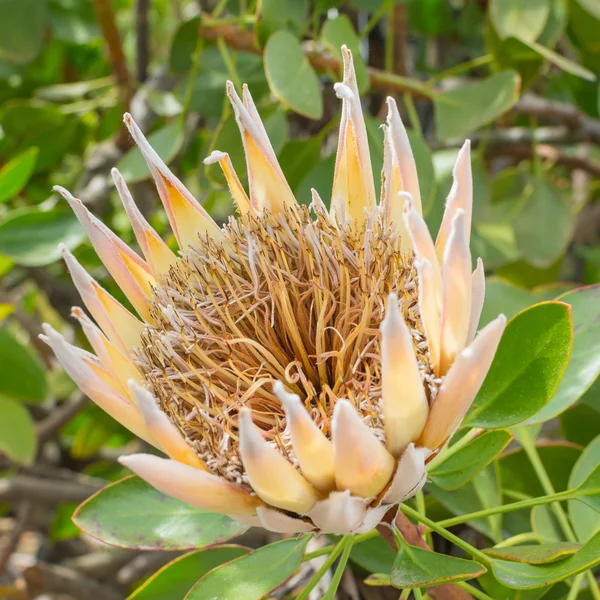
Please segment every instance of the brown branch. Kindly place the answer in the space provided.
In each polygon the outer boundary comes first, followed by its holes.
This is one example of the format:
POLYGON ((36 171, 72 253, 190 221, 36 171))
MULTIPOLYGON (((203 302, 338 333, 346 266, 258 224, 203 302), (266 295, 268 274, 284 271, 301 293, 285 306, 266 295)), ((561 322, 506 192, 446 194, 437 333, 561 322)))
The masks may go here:
POLYGON ((487 154, 495 156, 506 156, 513 157, 520 160, 533 158, 535 153, 542 158, 547 160, 554 164, 566 167, 575 170, 582 170, 600 179, 600 163, 586 157, 573 155, 564 153, 553 147, 548 145, 542 144, 534 146, 527 144, 519 144, 517 145, 502 145, 491 148, 487 154))
POLYGON ((30 501, 36 504, 57 504, 65 502, 82 502, 90 496, 101 489, 106 485, 105 481, 98 479, 97 483, 88 481, 84 482, 44 479, 20 474, 8 479, 0 479, 0 504, 13 502, 30 501))
POLYGON ((18 507, 16 519, 14 521, 14 526, 8 538, 0 552, 0 576, 2 576, 13 552, 17 546, 28 523, 33 506, 32 502, 25 501, 18 507))
MULTIPOLYGON (((133 93, 133 87, 116 20, 115 14, 111 0, 92 0, 97 20, 108 51, 112 71, 116 81, 124 111, 129 111, 130 104, 133 93)), ((117 140, 117 144, 123 151, 131 146, 131 140, 126 128, 122 125, 117 140)))
POLYGON ((73 400, 65 402, 58 408, 50 412, 49 416, 36 425, 38 440, 40 444, 46 441, 52 437, 69 421, 81 410, 87 405, 89 401, 85 395, 79 392, 73 400))
POLYGON ((141 83, 145 82, 148 76, 148 70, 150 47, 148 11, 149 13, 149 0, 136 0, 135 9, 136 33, 136 75, 137 81, 141 83))
POLYGON ((64 594, 77 600, 88 600, 92 598, 96 600, 122 600, 123 596, 122 592, 106 585, 97 582, 63 566, 51 565, 38 561, 34 565, 24 569, 23 574, 29 591, 33 596, 43 592, 45 594, 64 594))
MULTIPOLYGON (((255 36, 251 30, 242 29, 235 25, 228 24, 222 25, 212 25, 200 24, 199 35, 203 38, 209 40, 222 39, 230 48, 260 55, 264 52, 256 44, 255 36)), ((418 97, 428 98, 429 96, 422 82, 402 77, 382 70, 369 67, 368 72, 372 87, 394 93, 408 92, 418 97)), ((341 64, 335 57, 316 52, 311 50, 306 53, 309 61, 315 70, 319 72, 340 72, 341 64)))
POLYGON ((526 94, 516 103, 512 110, 514 113, 519 114, 536 117, 540 119, 555 122, 559 122, 568 126, 572 129, 581 132, 584 138, 597 144, 600 144, 600 119, 593 118, 580 111, 576 106, 569 104, 546 99, 530 94, 526 94))
MULTIPOLYGON (((398 550, 390 524, 393 522, 395 526, 407 542, 411 545, 427 550, 432 550, 423 538, 424 529, 422 526, 414 525, 401 510, 392 509, 386 515, 382 524, 377 526, 378 531, 388 544, 396 551, 398 550)), ((473 600, 472 596, 467 592, 454 584, 445 584, 434 587, 428 588, 428 595, 434 600, 473 600)))

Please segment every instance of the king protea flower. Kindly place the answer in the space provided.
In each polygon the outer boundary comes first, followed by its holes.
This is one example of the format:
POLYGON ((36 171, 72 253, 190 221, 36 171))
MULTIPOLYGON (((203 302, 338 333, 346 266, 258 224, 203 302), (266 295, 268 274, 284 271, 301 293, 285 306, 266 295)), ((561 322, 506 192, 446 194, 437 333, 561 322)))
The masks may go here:
POLYGON ((311 207, 299 206, 285 179, 248 89, 244 86, 241 100, 230 82, 226 87, 241 132, 248 168, 249 194, 243 189, 227 154, 214 151, 205 161, 221 165, 239 214, 221 229, 150 146, 129 114, 124 120, 148 164, 181 251, 175 255, 139 212, 119 172, 112 173, 144 259, 134 252, 64 189, 56 188, 71 205, 101 259, 138 313, 134 315, 96 283, 65 247, 61 253, 94 323, 78 308, 73 309, 96 355, 73 346, 47 324, 44 337, 69 375, 91 399, 130 430, 168 456, 137 454, 121 457, 121 462, 160 491, 193 505, 277 532, 363 533, 375 527, 389 509, 415 494, 425 484, 428 461, 440 451, 460 424, 489 369, 507 320, 502 315, 475 335, 484 298, 484 272, 480 259, 473 273, 469 245, 472 205, 472 186, 469 142, 460 149, 444 216, 435 244, 423 219, 415 162, 394 100, 389 97, 381 201, 377 204, 366 133, 350 50, 344 49, 344 81, 334 86, 343 108, 329 212, 314 190, 311 207))

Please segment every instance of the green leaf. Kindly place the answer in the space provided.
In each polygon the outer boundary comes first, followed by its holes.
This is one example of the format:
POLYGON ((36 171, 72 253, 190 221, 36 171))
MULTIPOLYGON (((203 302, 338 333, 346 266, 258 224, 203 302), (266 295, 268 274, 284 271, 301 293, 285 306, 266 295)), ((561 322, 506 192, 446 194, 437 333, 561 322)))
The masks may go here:
POLYGON ((569 500, 568 505, 569 514, 576 536, 580 541, 585 542, 600 529, 600 473, 597 468, 600 463, 600 436, 598 436, 586 447, 572 470, 569 482, 569 488, 576 488, 585 494, 594 491, 595 485, 597 497, 584 495, 578 500, 569 500))
POLYGON ((438 138, 445 139, 463 138, 477 129, 502 115, 512 107, 518 99, 520 84, 520 77, 515 71, 507 70, 493 75, 481 81, 446 91, 434 97, 435 116, 438 138))
POLYGON ((533 51, 533 58, 542 57, 564 71, 588 81, 596 81, 596 75, 588 69, 537 42, 520 38, 516 36, 505 41, 511 45, 510 49, 504 48, 504 52, 511 54, 524 54, 524 58, 529 58, 527 55, 527 50, 533 51), (525 46, 525 53, 519 46, 525 46))
POLYGON ((542 423, 558 415, 576 402, 590 387, 600 374, 600 284, 575 290, 560 296, 560 301, 571 305, 574 337, 571 357, 561 382, 551 401, 530 419, 527 423, 542 423))
POLYGON ((214 569, 200 579, 187 595, 184 600, 207 600, 211 598, 222 600, 260 600, 280 586, 293 575, 300 565, 310 535, 299 538, 292 538, 270 544, 214 569))
POLYGON ((34 171, 38 150, 36 147, 32 147, 17 155, 0 169, 0 203, 3 203, 17 195, 26 185, 34 171))
MULTIPOLYGON (((20 464, 31 465, 35 459, 37 448, 37 438, 34 424, 29 413, 25 407, 11 398, 3 397, 0 401, 0 411, 2 415, 0 419, 0 453, 4 454, 10 459, 20 464)), ((3 378, 0 374, 0 385, 3 378)))
POLYGON ((352 23, 347 15, 340 15, 335 18, 326 20, 321 30, 320 38, 323 45, 334 56, 342 63, 342 58, 341 47, 345 44, 352 52, 358 88, 361 93, 365 92, 369 86, 369 77, 366 66, 360 52, 360 41, 352 23))
POLYGON ((490 0, 489 9, 489 16, 499 37, 503 39, 512 36, 521 38, 528 41, 535 41, 544 29, 550 13, 551 0, 528 0, 524 2, 520 0, 490 0))
POLYGON ((525 206, 515 221, 515 228, 517 243, 524 259, 535 267, 548 267, 564 253, 571 239, 575 220, 575 216, 558 191, 542 173, 532 179, 533 191, 527 200, 525 206))
POLYGON ((42 402, 47 398, 48 390, 45 372, 41 364, 28 348, 22 345, 10 334, 4 329, 0 329, 0 394, 6 395, 17 400, 30 403, 37 403, 42 402))
POLYGON ((115 546, 148 550, 179 550, 206 547, 224 542, 244 532, 248 527, 223 515, 202 510, 174 499, 161 493, 139 478, 132 476, 108 486, 81 504, 73 516, 75 522, 83 531, 96 538, 115 546))
POLYGON ((397 553, 391 547, 381 536, 373 538, 354 545, 351 551, 350 559, 364 569, 372 573, 390 573, 397 553))
POLYGON ((257 15, 256 33, 261 46, 264 46, 268 39, 279 30, 286 30, 295 35, 301 35, 308 23, 308 0, 261 0, 257 4, 259 11, 257 15))
POLYGON ((454 557, 419 548, 405 543, 401 548, 392 568, 390 579, 392 585, 399 588, 428 587, 458 581, 462 581, 478 577, 488 570, 479 563, 473 561, 454 557))
POLYGON ((77 247, 85 238, 85 233, 74 214, 62 208, 44 211, 34 208, 25 208, 11 212, 0 224, 0 252, 14 260, 18 264, 28 266, 43 266, 54 262, 60 258, 60 253, 57 247, 59 243, 63 243, 70 249, 77 247))
POLYGON ((565 370, 570 356, 573 338, 570 305, 557 301, 541 303, 522 311, 508 323, 492 365, 465 421, 470 425, 493 429, 511 426, 521 422, 532 416, 550 401, 556 390, 565 370))
POLYGON ((177 558, 163 567, 147 580, 129 596, 127 600, 172 600, 176 598, 184 598, 195 582, 216 567, 248 553, 249 549, 241 546, 233 545, 223 545, 215 548, 188 553, 177 558))
POLYGON ((441 462, 436 464, 434 468, 428 472, 432 481, 441 488, 448 490, 458 489, 470 481, 492 461, 510 442, 513 436, 509 431, 503 430, 485 432, 445 459, 441 457, 441 462))
MULTIPOLYGON (((507 452, 500 457, 498 462, 503 488, 508 488, 521 494, 534 497, 544 495, 544 491, 524 450, 520 449, 507 452)), ((567 489, 570 474, 581 453, 580 448, 567 442, 537 442, 536 447, 544 466, 548 472, 553 487, 558 491, 563 491, 567 489)))
POLYGON ((600 563, 600 532, 598 532, 577 552, 567 559, 554 563, 539 565, 533 565, 494 559, 492 563, 492 571, 495 577, 506 586, 517 589, 529 589, 547 586, 551 584, 574 576, 591 568, 600 563))
POLYGON ((45 42, 45 32, 47 21, 46 0, 0 0, 0 60, 20 64, 30 63, 39 54, 45 42))
POLYGON ((600 38, 597 33, 600 27, 600 10, 596 0, 572 0, 569 4, 570 13, 569 18, 569 24, 574 36, 584 49, 592 54, 596 54, 600 53, 600 38))
POLYGON ((485 298, 483 307, 479 323, 479 330, 500 314, 504 314, 509 320, 523 310, 537 303, 537 297, 530 291, 520 287, 516 286, 509 282, 499 278, 492 277, 486 279, 485 298))
POLYGON ((310 171, 319 164, 321 157, 321 150, 322 140, 318 138, 310 139, 294 139, 289 141, 282 149, 278 157, 279 163, 291 188, 295 193, 298 186, 308 171, 310 171))
POLYGON ((282 30, 271 36, 266 46, 264 59, 267 78, 272 93, 286 106, 300 114, 313 119, 320 119, 323 113, 323 102, 318 77, 303 51, 297 38, 289 32, 282 30))
MULTIPOLYGON (((173 160, 181 148, 184 137, 180 120, 176 120, 171 123, 155 131, 148 136, 148 141, 163 160, 168 164, 173 160)), ((127 182, 132 183, 145 180, 151 178, 151 173, 139 149, 135 147, 127 152, 118 162, 117 167, 127 182)))
MULTIPOLYGON (((455 490, 445 490, 432 483, 427 484, 427 491, 445 508, 451 513, 456 516, 460 516, 486 509, 491 507, 483 501, 488 499, 479 495, 475 487, 472 481, 455 490)), ((467 522, 469 526, 488 537, 495 543, 500 542, 502 538, 497 538, 497 521, 494 516, 484 519, 479 519, 467 522)))
POLYGON ((482 550, 491 557, 517 562, 529 564, 544 564, 563 560, 581 549, 581 544, 570 542, 556 542, 543 544, 515 546, 511 547, 491 548, 482 550))

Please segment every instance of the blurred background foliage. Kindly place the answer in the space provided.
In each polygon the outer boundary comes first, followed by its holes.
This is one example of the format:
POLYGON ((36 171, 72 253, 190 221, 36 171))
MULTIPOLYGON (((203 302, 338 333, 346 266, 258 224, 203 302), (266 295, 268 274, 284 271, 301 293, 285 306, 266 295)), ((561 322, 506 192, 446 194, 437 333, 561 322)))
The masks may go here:
MULTIPOLYGON (((56 508, 46 515, 45 542, 50 553, 79 534, 70 521, 73 504, 85 498, 99 481, 123 475, 114 460, 118 449, 134 442, 131 435, 79 394, 37 338, 43 320, 74 337, 81 337, 70 317, 71 306, 82 304, 58 258, 57 243, 64 242, 103 285, 126 302, 106 273, 71 211, 51 190, 56 183, 69 188, 129 244, 135 240, 108 176, 115 164, 122 172, 143 212, 158 231, 169 237, 167 222, 143 160, 121 125, 123 111, 131 111, 156 149, 220 223, 235 210, 220 170, 201 162, 214 148, 228 152, 244 184, 246 179, 242 145, 224 90, 226 80, 249 84, 282 167, 300 203, 309 202, 311 186, 327 201, 331 188, 340 105, 331 85, 340 79, 340 47, 344 42, 353 50, 376 174, 381 171, 385 96, 398 99, 416 155, 426 217, 433 232, 439 224, 457 150, 465 136, 472 138, 475 187, 473 255, 483 257, 489 278, 484 320, 503 310, 509 317, 539 300, 554 298, 575 286, 600 282, 600 108, 597 76, 600 72, 600 2, 591 0, 171 0, 0 0, 0 365, 0 459, 6 475, 16 474, 56 508)), ((554 436, 585 446, 600 429, 600 386, 595 387, 554 421, 554 436)), ((14 486, 0 489, 0 505, 23 499, 14 486)))

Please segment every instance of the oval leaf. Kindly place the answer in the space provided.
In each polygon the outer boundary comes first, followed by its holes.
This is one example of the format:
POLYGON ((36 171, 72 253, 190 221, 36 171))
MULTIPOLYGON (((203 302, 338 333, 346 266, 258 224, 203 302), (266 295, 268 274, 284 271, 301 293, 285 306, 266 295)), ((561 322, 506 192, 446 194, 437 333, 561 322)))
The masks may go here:
POLYGON ((529 564, 544 564, 562 560, 572 555, 576 552, 581 549, 581 544, 569 542, 556 542, 551 543, 532 545, 526 545, 511 547, 494 548, 484 549, 483 551, 494 558, 529 564))
POLYGON ((492 429, 512 426, 532 416, 549 402, 559 384, 569 359, 573 340, 570 305, 560 302, 544 302, 522 311, 508 323, 492 365, 467 417, 468 425, 492 429))
MULTIPOLYGON (((570 500, 568 504, 569 513, 574 530, 579 540, 585 542, 600 529, 600 490, 598 490, 594 504, 594 495, 581 497, 582 502, 575 500, 570 500)), ((572 470, 569 481, 569 488, 576 488, 584 494, 593 489, 596 479, 600 474, 597 469, 600 462, 600 434, 585 449, 572 470)), ((596 483, 600 489, 600 480, 596 483)))
POLYGON ((260 600, 287 581, 299 567, 310 536, 299 538, 286 539, 266 546, 214 569, 198 581, 185 598, 185 600, 205 600, 212 598, 222 600, 260 600))
POLYGON ((454 490, 466 484, 489 464, 508 445, 512 438, 512 434, 505 430, 485 432, 454 453, 450 447, 450 456, 445 460, 442 454, 441 461, 429 473, 431 480, 440 487, 447 490, 454 490))
POLYGON ((62 242, 70 249, 77 247, 85 238, 85 233, 74 214, 70 211, 59 209, 47 211, 42 211, 35 209, 24 209, 11 212, 0 224, 0 252, 14 260, 18 264, 29 266, 41 266, 49 264, 59 259, 60 255, 57 245, 62 242))
POLYGON ((235 545, 224 545, 215 548, 193 552, 177 558, 163 567, 147 580, 134 593, 129 596, 127 600, 172 600, 176 598, 184 598, 198 578, 203 576, 211 570, 226 562, 233 560, 249 552, 250 549, 235 545))
POLYGON ((31 147, 18 155, 11 160, 0 169, 0 203, 5 202, 18 194, 22 190, 29 180, 34 171, 38 152, 38 147, 31 147))
POLYGON ((525 40, 534 41, 543 31, 550 14, 550 0, 528 0, 524 2, 520 0, 491 0, 489 7, 489 16, 496 32, 500 38, 505 38, 510 36, 519 37, 525 40))
POLYGON ((435 586, 451 582, 462 581, 480 576, 488 570, 479 563, 473 561, 454 557, 419 548, 408 544, 403 544, 392 568, 390 579, 392 585, 399 588, 408 588, 428 586, 435 586))
POLYGON ((77 526, 90 535, 114 546, 147 550, 181 550, 205 547, 224 542, 244 532, 248 527, 223 515, 202 510, 167 496, 158 491, 139 478, 132 476, 108 486, 81 504, 72 517, 77 526))
POLYGON ((271 36, 266 46, 264 59, 267 78, 271 91, 285 105, 297 113, 313 119, 320 119, 323 113, 323 102, 318 78, 313 68, 305 55, 297 38, 289 32, 282 30, 271 36))
POLYGON ((520 83, 520 77, 516 72, 508 70, 495 74, 481 81, 446 91, 434 97, 435 115, 438 136, 443 139, 463 138, 485 124, 499 117, 511 108, 518 98, 520 83))
POLYGON ((591 568, 600 563, 600 531, 577 552, 567 559, 554 563, 542 565, 535 565, 492 559, 492 572, 499 581, 508 587, 516 589, 527 589, 543 587, 574 576, 591 568))
POLYGON ((4 329, 0 329, 0 393, 21 401, 32 403, 38 403, 45 400, 48 392, 47 382, 44 369, 32 353, 4 329))
POLYGON ((4 454, 9 458, 17 463, 31 465, 35 459, 37 447, 37 438, 34 424, 28 411, 24 406, 10 398, 0 398, 0 409, 2 416, 0 420, 0 454, 4 454))
POLYGON ((600 284, 578 289, 560 296, 560 300, 571 305, 573 325, 573 346, 570 360, 557 391, 548 404, 544 407, 529 420, 527 424, 544 422, 558 415, 576 402, 587 390, 600 375, 600 284))

